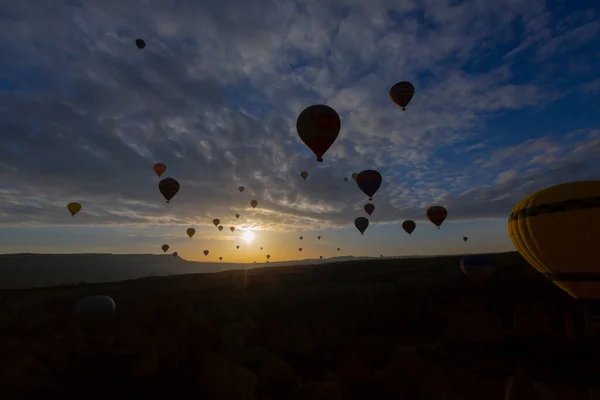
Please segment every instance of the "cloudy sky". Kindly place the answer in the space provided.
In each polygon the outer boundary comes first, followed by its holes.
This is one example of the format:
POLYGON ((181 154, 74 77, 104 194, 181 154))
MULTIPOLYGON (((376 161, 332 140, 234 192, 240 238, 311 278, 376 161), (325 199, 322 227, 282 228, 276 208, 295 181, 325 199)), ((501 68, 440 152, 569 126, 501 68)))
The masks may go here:
POLYGON ((136 1, 26 0, 4 3, 0 11, 0 252, 75 252, 160 253, 163 242, 189 260, 262 261, 268 252, 274 261, 312 257, 435 254, 513 250, 506 228, 507 215, 521 198, 539 189, 566 181, 598 179, 600 170, 600 7, 596 1, 489 0, 345 0, 317 1, 168 0, 136 1), (342 132, 321 163, 299 139, 295 126, 297 115, 310 104, 329 104, 341 115, 342 132), (368 199, 347 176, 365 169, 378 169, 384 181, 374 198, 375 209, 364 237, 352 224, 368 199), (159 180, 151 166, 162 161, 182 188, 170 204, 166 204, 157 187, 159 180), (404 113, 388 99, 389 87, 403 79, 413 83, 417 92, 404 113), (437 204, 447 207, 450 215, 439 231, 425 220, 425 208, 437 204), (410 239, 399 226, 404 219, 415 219, 418 228, 410 239), (72 218, 65 206, 70 201, 82 202, 83 210, 72 218), (249 229, 257 236, 251 244, 240 237, 249 229), (220 218, 225 229, 219 233, 211 219, 220 218), (134 40, 144 38, 147 48, 138 51, 134 40), (195 226, 197 234, 190 240, 184 230, 195 226), (305 182, 298 176, 303 169, 310 174, 305 182), (253 198, 260 203, 254 211, 248 204, 253 198))

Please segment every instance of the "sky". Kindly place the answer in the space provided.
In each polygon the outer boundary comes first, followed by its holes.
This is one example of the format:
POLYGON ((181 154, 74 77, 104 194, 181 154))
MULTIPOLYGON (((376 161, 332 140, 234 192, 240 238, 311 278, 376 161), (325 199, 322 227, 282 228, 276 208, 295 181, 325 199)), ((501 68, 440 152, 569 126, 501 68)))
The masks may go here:
POLYGON ((514 251, 507 232, 507 216, 522 198, 542 188, 572 181, 597 179, 600 175, 600 6, 596 1, 378 0, 285 1, 199 0, 116 1, 43 0, 5 3, 0 12, 0 253, 31 252, 56 253, 162 253, 161 244, 167 244, 183 258, 196 261, 262 262, 269 253, 272 261, 335 256, 424 255, 514 251), (321 164, 298 137, 295 121, 301 110, 313 104, 328 104, 339 113, 343 128, 321 164), (342 179, 365 169, 378 169, 384 181, 372 201, 376 207, 364 236, 353 225, 368 200, 353 181, 342 179), (169 205, 160 194, 153 164, 166 163, 166 176, 177 179, 182 187, 169 205), (416 94, 404 112, 389 100, 389 88, 398 81, 411 81, 416 94), (439 230, 425 219, 425 210, 432 205, 446 206, 449 216, 439 230), (84 209, 73 218, 65 207, 71 201, 80 202, 84 209), (408 218, 418 225, 410 238, 400 226, 408 218), (219 233, 211 219, 220 218, 225 229, 219 233), (256 234, 252 243, 242 239, 246 230, 256 234), (134 39, 145 39, 146 48, 138 51, 134 39), (198 230, 191 240, 185 233, 189 226, 198 230), (260 203, 255 210, 249 206, 252 198, 260 203), (299 176, 304 169, 309 175, 305 182, 299 176))

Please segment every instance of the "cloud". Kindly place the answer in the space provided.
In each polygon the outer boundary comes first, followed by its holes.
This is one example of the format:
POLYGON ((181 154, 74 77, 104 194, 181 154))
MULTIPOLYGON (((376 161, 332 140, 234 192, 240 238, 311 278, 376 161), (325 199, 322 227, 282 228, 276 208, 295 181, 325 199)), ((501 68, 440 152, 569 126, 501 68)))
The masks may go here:
POLYGON ((35 6, 20 1, 0 10, 0 53, 5 55, 0 71, 0 225, 84 224, 89 225, 211 225, 215 216, 227 222, 238 211, 242 216, 235 226, 280 231, 349 225, 367 200, 351 179, 344 183, 343 178, 363 169, 379 168, 385 180, 375 199, 379 220, 420 219, 426 206, 442 201, 456 218, 503 218, 523 195, 542 186, 594 175, 593 151, 599 150, 597 131, 585 128, 568 143, 542 133, 506 146, 489 145, 488 123, 500 115, 521 110, 542 109, 565 94, 541 77, 523 81, 514 63, 522 57, 543 61, 592 40, 599 26, 585 9, 567 15, 555 30, 544 1, 493 3, 477 0, 458 3, 448 0, 404 1, 380 0, 367 4, 351 0, 288 2, 261 0, 249 7, 238 0, 187 2, 121 2, 110 0, 98 6, 72 0, 60 6, 44 0, 35 6), (342 116, 343 129, 321 166, 295 135, 295 120, 300 110, 313 103, 330 103, 342 116), (181 190, 169 205, 160 196, 152 166, 156 161, 168 165, 167 175, 181 182, 181 190), (404 113, 386 97, 391 84, 404 79, 414 82, 418 93, 404 113), (69 201, 81 201, 84 211, 71 219, 64 207, 69 201), (138 52, 133 43, 136 37, 145 38, 147 48, 138 52), (248 207, 251 199, 260 201, 256 211, 248 207), (301 170, 310 172, 306 182, 298 177, 301 170))

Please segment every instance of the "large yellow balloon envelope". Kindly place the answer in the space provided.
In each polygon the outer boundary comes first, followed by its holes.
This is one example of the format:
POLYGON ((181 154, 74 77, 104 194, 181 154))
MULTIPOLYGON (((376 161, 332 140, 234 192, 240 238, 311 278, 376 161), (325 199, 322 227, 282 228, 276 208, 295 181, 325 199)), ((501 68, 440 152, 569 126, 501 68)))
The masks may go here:
POLYGON ((73 216, 79 212, 82 208, 82 204, 76 202, 72 202, 67 205, 68 210, 72 215, 73 216))
POLYGON ((527 197, 517 204, 509 218, 508 229, 511 240, 521 255, 536 269, 573 297, 584 299, 600 299, 600 251, 596 248, 600 237, 600 180, 574 182, 553 186, 539 191, 527 197))

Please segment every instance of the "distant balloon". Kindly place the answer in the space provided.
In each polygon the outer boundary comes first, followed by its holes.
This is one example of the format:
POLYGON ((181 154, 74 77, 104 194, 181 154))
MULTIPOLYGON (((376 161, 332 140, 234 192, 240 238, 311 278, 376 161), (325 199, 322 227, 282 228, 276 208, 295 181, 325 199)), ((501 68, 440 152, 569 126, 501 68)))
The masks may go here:
POLYGON ((498 273, 500 268, 495 261, 491 257, 484 255, 472 255, 461 258, 460 265, 462 271, 472 282, 480 284, 494 279, 498 273))
POLYGON ((299 248, 300 253, 302 250, 302 248, 299 248))
POLYGON ((357 181, 358 173, 354 173, 350 176, 352 177, 354 181, 357 181))
POLYGON ((372 196, 376 193, 380 186, 382 182, 382 178, 381 174, 377 171, 373 170, 365 170, 358 174, 356 181, 360 189, 368 196, 369 196, 369 200, 372 200, 372 196))
POLYGON ((357 217, 355 220, 355 226, 361 233, 361 235, 363 235, 367 228, 369 224, 369 220, 365 217, 357 217))
POLYGON ((433 206, 429 208, 428 208, 426 212, 426 215, 427 219, 439 228, 447 217, 447 211, 444 207, 440 206, 433 206))
POLYGON ((161 247, 164 253, 166 253, 166 252, 169 248, 170 246, 166 244, 162 245, 161 247))
POLYGON ((222 257, 219 257, 220 262, 222 259, 222 257))
POLYGON ((177 258, 178 256, 178 252, 175 252, 172 254, 174 258, 177 258))
POLYGON ((230 227, 230 231, 233 232, 235 231, 235 227, 231 226, 233 227, 230 227))
POLYGON ((305 179, 306 181, 307 176, 308 178, 308 173, 306 171, 302 171, 300 174, 300 175, 304 181, 305 179))
POLYGON ((344 181, 347 182, 348 182, 348 178, 346 177, 344 177, 344 181))
POLYGON ((338 246, 337 251, 340 251, 340 248, 338 246))
POLYGON ((416 227, 416 223, 414 221, 410 220, 407 220, 402 223, 402 227, 409 235, 410 236, 414 231, 416 227))
POLYGON ((158 177, 160 177, 167 169, 166 165, 162 163, 156 163, 153 168, 158 177))
POLYGON ((192 237, 196 232, 197 231, 193 228, 188 228, 186 231, 189 237, 192 238, 192 237))
POLYGON ((74 216, 82 209, 82 205, 80 203, 74 202, 72 202, 67 205, 67 207, 68 211, 74 216))
POLYGON ((468 237, 463 237, 463 241, 467 242, 468 241, 468 237))
POLYGON ((235 216, 237 218, 241 217, 239 216, 241 215, 236 213, 235 216))
POLYGON ((138 39, 135 40, 135 43, 139 50, 144 49, 146 45, 144 40, 138 38, 138 39))
POLYGON ((338 113, 332 108, 326 105, 312 105, 303 110, 298 117, 297 122, 297 132, 301 139, 317 157, 317 162, 323 162, 323 156, 335 141, 339 134, 341 127, 341 122, 338 113))
POLYGON ((260 247, 260 250, 263 250, 263 247, 260 247))
POLYGON ((318 240, 321 240, 321 236, 318 236, 318 240))
POLYGON ((216 228, 217 227, 218 227, 220 223, 220 219, 216 218, 214 219, 212 220, 214 221, 212 221, 216 228))
POLYGON ((208 250, 204 250, 203 253, 206 257, 209 253, 209 251, 208 250))
POLYGON ((240 192, 241 193, 246 189, 242 186, 239 186, 238 189, 240 192))
POLYGON ((300 236, 299 239, 302 240, 303 240, 303 236, 300 236))
POLYGON ((222 231, 224 227, 222 226, 218 226, 218 230, 221 231, 222 231))
POLYGON ((371 203, 369 203, 364 206, 364 208, 365 212, 369 215, 371 215, 375 209, 375 206, 371 203))
POLYGON ((391 100, 396 104, 401 107, 404 112, 405 108, 409 103, 414 95, 415 90, 413 85, 409 82, 403 81, 395 84, 390 90, 389 95, 391 100))
POLYGON ((179 192, 180 186, 178 181, 170 177, 164 179, 159 182, 159 190, 166 200, 167 203, 170 203, 170 200, 179 192))
POLYGON ((320 256, 320 259, 323 259, 323 256, 320 256))
POLYGON ((75 304, 74 311, 75 318, 82 324, 87 327, 93 328, 103 326, 109 324, 114 319, 116 306, 114 301, 111 297, 102 295, 84 297, 75 304))
POLYGON ((239 249, 240 246, 238 245, 237 244, 236 249, 239 249))
POLYGON ((270 259, 271 256, 268 254, 266 256, 267 259, 270 259))
POLYGON ((256 200, 252 200, 251 199, 250 204, 253 207, 251 208, 256 208, 257 204, 258 206, 258 201, 256 200))

